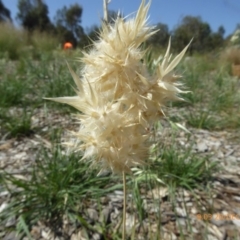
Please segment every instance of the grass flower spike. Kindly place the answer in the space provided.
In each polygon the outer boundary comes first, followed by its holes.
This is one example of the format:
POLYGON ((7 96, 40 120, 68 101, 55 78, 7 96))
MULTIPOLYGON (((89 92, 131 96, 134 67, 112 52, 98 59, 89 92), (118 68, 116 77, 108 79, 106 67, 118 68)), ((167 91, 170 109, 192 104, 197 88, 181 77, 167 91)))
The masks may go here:
POLYGON ((145 52, 140 49, 141 44, 152 36, 155 32, 154 28, 148 25, 147 20, 147 15, 150 5, 143 0, 134 18, 130 19, 125 19, 118 17, 115 22, 111 25, 104 23, 99 40, 93 43, 93 47, 81 60, 83 64, 80 77, 75 74, 69 67, 71 73, 77 87, 76 92, 78 96, 72 97, 51 98, 51 100, 68 104, 80 111, 77 117, 80 123, 79 131, 73 133, 75 139, 72 146, 75 150, 84 152, 83 159, 87 158, 94 159, 92 164, 100 164, 102 168, 109 168, 114 172, 130 172, 131 167, 144 163, 147 158, 148 152, 148 147, 147 140, 150 134, 148 130, 153 123, 163 116, 163 107, 167 101, 179 99, 178 95, 181 91, 178 87, 176 81, 178 77, 171 74, 173 70, 179 62, 186 51, 188 46, 174 59, 170 62, 170 42, 165 56, 162 62, 153 74, 149 73, 145 63, 140 60, 144 58, 145 52))

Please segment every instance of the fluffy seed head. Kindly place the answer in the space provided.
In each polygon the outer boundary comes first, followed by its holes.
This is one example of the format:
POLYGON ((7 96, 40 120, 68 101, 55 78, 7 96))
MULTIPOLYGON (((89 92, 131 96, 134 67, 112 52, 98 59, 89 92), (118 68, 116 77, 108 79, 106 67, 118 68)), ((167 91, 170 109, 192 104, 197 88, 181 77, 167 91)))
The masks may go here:
POLYGON ((146 4, 143 0, 135 17, 131 19, 125 19, 118 17, 113 25, 104 24, 100 36, 99 40, 93 43, 93 47, 81 60, 84 66, 81 71, 81 77, 77 76, 69 66, 69 68, 76 85, 77 96, 71 97, 52 98, 51 100, 71 105, 81 112, 76 116, 80 122, 80 127, 78 131, 73 134, 75 140, 70 144, 75 150, 83 152, 83 159, 88 158, 92 159, 93 164, 100 164, 102 168, 109 168, 115 172, 130 171, 131 167, 144 163, 147 158, 148 152, 148 146, 147 141, 151 124, 158 120, 163 114, 163 107, 167 101, 179 99, 178 95, 181 91, 177 87, 176 81, 178 77, 171 74, 172 71, 180 61, 186 51, 188 46, 170 62, 170 42, 163 60, 156 70, 153 74, 149 74, 147 67, 141 60, 144 56, 145 52, 141 50, 140 45, 155 33, 155 29, 147 24, 147 14, 150 6, 150 2, 146 4))

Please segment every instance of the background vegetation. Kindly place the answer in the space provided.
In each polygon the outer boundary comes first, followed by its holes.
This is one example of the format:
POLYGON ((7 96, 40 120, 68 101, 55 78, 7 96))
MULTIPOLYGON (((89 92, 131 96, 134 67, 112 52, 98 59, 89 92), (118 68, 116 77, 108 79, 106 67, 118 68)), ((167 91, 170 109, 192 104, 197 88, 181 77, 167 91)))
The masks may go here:
MULTIPOLYGON (((54 35, 58 42, 56 46, 61 45, 67 41, 71 42, 76 47, 87 47, 91 43, 91 39, 96 39, 99 28, 96 25, 85 31, 81 25, 82 12, 85 10, 78 3, 68 6, 64 6, 56 12, 53 22, 50 20, 48 13, 48 6, 43 0, 18 0, 18 12, 16 18, 18 22, 23 29, 26 35, 28 36, 29 44, 31 47, 31 36, 33 32, 43 32, 49 36, 54 35)), ((225 30, 223 26, 219 26, 217 32, 213 32, 209 24, 197 16, 184 16, 178 26, 170 32, 166 23, 160 23, 156 24, 156 28, 160 31, 150 39, 146 44, 159 48, 165 48, 171 35, 172 39, 173 51, 178 51, 188 44, 190 40, 194 36, 194 40, 189 51, 191 54, 196 53, 204 53, 225 47, 230 37, 230 36, 224 37, 225 30)), ((6 8, 1 0, 0 3, 0 22, 12 22, 11 14, 9 10, 6 8)), ((109 19, 116 19, 117 13, 113 11, 109 11, 109 19)), ((239 26, 236 26, 236 30, 240 27, 239 26)))
MULTIPOLYGON (((69 7, 64 7, 57 12, 53 23, 48 16, 48 6, 41 0, 19 0, 18 4, 19 12, 17 18, 22 28, 18 29, 13 26, 10 11, 6 9, 0 0, 0 127, 0 136, 4 136, 4 140, 30 138, 34 135, 41 136, 51 143, 52 149, 41 146, 37 151, 36 159, 28 171, 28 179, 20 179, 7 172, 0 171, 0 192, 7 191, 11 194, 10 206, 1 213, 0 220, 5 222, 15 216, 17 223, 17 232, 30 236, 31 227, 39 221, 43 221, 55 231, 63 225, 63 218, 67 218, 74 224, 83 226, 89 231, 97 231, 102 233, 105 239, 119 239, 119 232, 111 232, 112 226, 101 225, 94 229, 91 224, 84 220, 84 202, 96 201, 99 207, 100 198, 111 192, 122 188, 118 178, 109 175, 97 177, 97 171, 89 169, 89 164, 78 163, 80 156, 74 155, 67 155, 59 144, 63 129, 51 122, 47 132, 44 124, 49 114, 54 114, 60 119, 68 113, 74 113, 73 108, 50 102, 46 103, 42 98, 75 95, 72 86, 72 79, 65 63, 66 59, 74 69, 79 69, 80 62, 71 61, 77 57, 81 57, 81 50, 88 47, 91 39, 96 39, 98 28, 93 26, 88 32, 81 27, 82 6, 76 4, 69 7), (62 51, 62 45, 66 40, 74 43, 75 51, 62 51), (45 118, 40 125, 34 125, 33 121, 42 109, 45 118)), ((232 64, 240 63, 240 53, 239 46, 231 43, 231 36, 224 38, 224 28, 220 26, 217 32, 212 32, 209 24, 204 22, 199 17, 185 16, 179 25, 171 33, 166 24, 160 23, 156 26, 160 31, 146 43, 146 48, 150 46, 145 59, 150 71, 154 70, 156 63, 161 57, 171 35, 173 44, 173 51, 180 51, 190 40, 194 31, 195 36, 188 54, 176 71, 184 75, 182 81, 189 92, 183 96, 186 101, 173 103, 170 106, 178 110, 178 114, 170 114, 168 121, 175 128, 174 122, 185 122, 187 127, 197 129, 235 131, 240 131, 240 110, 239 79, 232 76, 232 64)), ((178 188, 192 190, 196 188, 209 189, 209 181, 218 169, 215 163, 209 161, 209 156, 199 156, 193 153, 191 146, 185 151, 178 145, 173 132, 170 138, 170 145, 165 142, 160 142, 153 147, 148 167, 141 169, 134 169, 134 178, 128 178, 128 189, 132 194, 137 216, 142 220, 151 216, 143 207, 142 190, 150 190, 160 186, 166 186, 172 194, 178 188)), ((111 17, 116 17, 116 12, 110 12, 111 17)), ((154 126, 157 132, 162 126, 154 126)))

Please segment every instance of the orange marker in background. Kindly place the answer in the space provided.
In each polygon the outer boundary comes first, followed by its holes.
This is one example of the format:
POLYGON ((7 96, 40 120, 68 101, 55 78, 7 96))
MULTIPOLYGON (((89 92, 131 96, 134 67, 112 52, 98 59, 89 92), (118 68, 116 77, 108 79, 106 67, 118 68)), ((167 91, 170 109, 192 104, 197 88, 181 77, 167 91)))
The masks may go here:
POLYGON ((63 48, 65 49, 63 50, 68 50, 73 48, 73 47, 72 43, 68 42, 65 43, 63 48))

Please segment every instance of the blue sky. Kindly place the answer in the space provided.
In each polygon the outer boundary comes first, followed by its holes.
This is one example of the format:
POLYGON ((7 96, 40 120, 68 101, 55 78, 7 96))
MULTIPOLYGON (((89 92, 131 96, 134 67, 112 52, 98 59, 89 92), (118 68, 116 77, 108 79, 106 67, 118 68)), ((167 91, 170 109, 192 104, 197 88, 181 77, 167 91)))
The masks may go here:
MULTIPOLYGON (((149 13, 150 16, 149 21, 150 24, 155 24, 160 22, 168 25, 169 30, 173 30, 181 21, 182 18, 187 15, 196 16, 200 16, 204 22, 206 22, 210 24, 212 31, 216 32, 220 25, 223 25, 226 31, 225 36, 233 33, 238 23, 240 24, 240 0, 152 0, 151 7, 149 13)), ((77 3, 83 7, 82 24, 83 28, 89 28, 99 23, 102 16, 102 0, 45 0, 45 3, 48 5, 50 18, 53 19, 56 11, 64 6, 68 6, 72 4, 77 3)), ((109 9, 117 11, 120 10, 123 14, 125 16, 137 10, 141 0, 110 0, 109 9)), ((15 20, 17 9, 17 4, 18 0, 2 0, 4 4, 11 12, 11 17, 15 20)))

